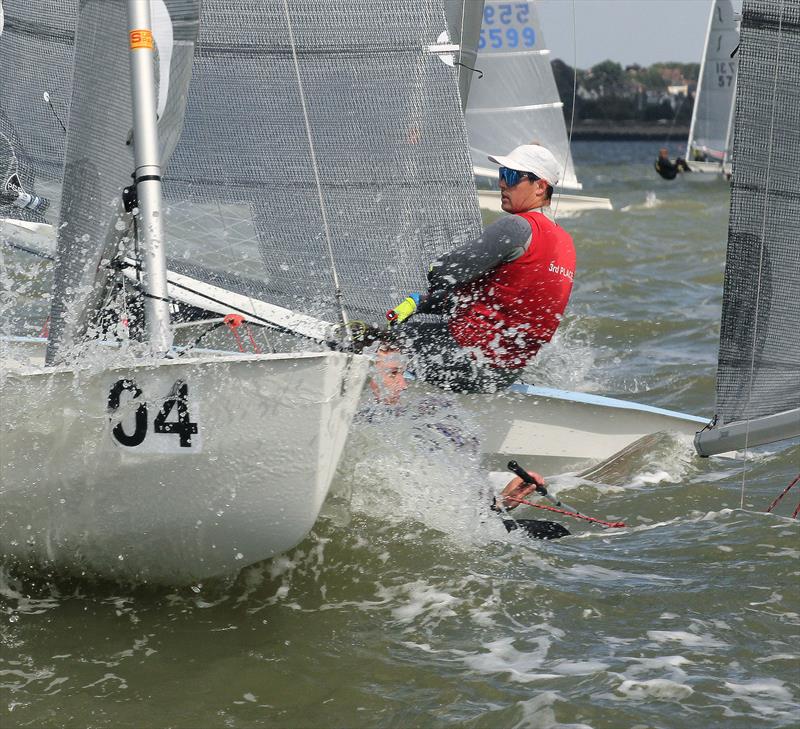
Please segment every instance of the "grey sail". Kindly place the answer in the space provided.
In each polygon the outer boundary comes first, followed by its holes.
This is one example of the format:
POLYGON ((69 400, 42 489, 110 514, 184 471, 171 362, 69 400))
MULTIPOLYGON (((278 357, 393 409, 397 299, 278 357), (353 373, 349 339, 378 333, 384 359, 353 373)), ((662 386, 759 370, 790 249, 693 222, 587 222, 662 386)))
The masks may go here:
POLYGON ((717 378, 715 427, 698 434, 695 445, 702 456, 798 436, 800 432, 800 251, 797 232, 800 227, 800 194, 797 188, 796 152, 800 147, 800 2, 796 0, 746 0, 743 10, 735 118, 734 166, 717 378))
POLYGON ((57 221, 63 168, 64 131, 61 125, 66 116, 72 72, 72 48, 75 4, 72 0, 2 0, 3 20, 0 36, 0 267, 2 271, 0 290, 0 326, 4 335, 33 335, 41 333, 48 317, 52 267, 46 258, 53 252, 40 250, 36 228, 57 221), (31 256, 21 250, 35 252, 31 256))
POLYGON ((686 156, 690 160, 717 161, 721 164, 729 154, 731 112, 736 89, 738 56, 731 56, 740 41, 736 18, 731 0, 712 0, 702 63, 695 100, 686 156))
POLYGON ((447 31, 444 0, 399 4, 393 0, 328 2, 308 0, 230 0, 204 3, 183 134, 165 173, 164 190, 171 209, 166 223, 171 269, 298 311, 335 322, 340 316, 332 270, 338 273, 342 303, 350 317, 381 320, 386 310, 410 292, 424 290, 426 265, 455 241, 480 233, 480 220, 458 90, 457 70, 437 50, 438 39, 447 31), (246 289, 239 288, 238 277, 248 278, 246 289))
MULTIPOLYGON (((61 205, 47 355, 50 364, 63 360, 88 333, 106 294, 106 281, 114 272, 104 263, 114 258, 129 236, 130 217, 122 207, 122 190, 130 184, 134 165, 132 151, 132 122, 127 14, 127 3, 98 0, 80 0, 75 26, 74 67, 68 116, 61 205)), ((158 55, 159 125, 163 159, 166 163, 180 135, 199 16, 199 0, 151 0, 154 37, 158 55)))
MULTIPOLYGON (((194 48, 191 3, 168 1, 174 40, 167 60, 155 35, 160 59, 159 86, 168 83, 167 103, 160 110, 159 134, 166 157, 164 180, 168 264, 173 281, 185 276, 213 285, 214 311, 227 307, 220 290, 334 321, 341 315, 331 270, 338 271, 342 303, 350 316, 380 321, 385 311, 410 292, 424 289, 428 262, 460 240, 479 234, 480 220, 458 90, 458 69, 448 62, 446 0, 428 0, 402 8, 390 1, 374 2, 365 16, 362 2, 331 3, 302 0, 271 2, 202 2, 200 41, 194 48)), ((77 27, 75 88, 60 108, 69 129, 67 169, 49 351, 51 363, 67 355, 92 327, 110 272, 105 265, 118 251, 120 239, 131 240, 129 221, 120 208, 121 189, 130 182, 127 44, 109 29, 114 13, 99 18, 88 11, 95 0, 83 0, 77 27), (102 89, 100 106, 85 93, 89 85, 102 89), (99 71, 85 61, 102 57, 99 71)), ((154 24, 163 13, 163 0, 152 1, 154 24)), ((72 56, 72 19, 68 32, 65 56, 72 56)), ((186 295, 196 306, 198 289, 186 295)))
POLYGON ((563 165, 562 187, 576 189, 581 187, 575 175, 563 114, 563 104, 560 99, 551 67, 551 55, 545 44, 538 16, 533 2, 508 3, 497 0, 487 0, 485 4, 477 64, 483 75, 473 79, 467 109, 469 140, 475 167, 487 167, 487 155, 507 152, 518 145, 536 142, 548 148, 563 165))
POLYGON ((0 35, 0 166, 0 188, 7 190, 14 182, 14 175, 27 192, 44 196, 52 202, 46 211, 25 210, 13 205, 0 205, 0 216, 41 222, 45 215, 52 221, 57 216, 64 152, 64 132, 61 124, 66 115, 72 71, 72 54, 75 1, 68 0, 3 0, 3 26, 0 35))

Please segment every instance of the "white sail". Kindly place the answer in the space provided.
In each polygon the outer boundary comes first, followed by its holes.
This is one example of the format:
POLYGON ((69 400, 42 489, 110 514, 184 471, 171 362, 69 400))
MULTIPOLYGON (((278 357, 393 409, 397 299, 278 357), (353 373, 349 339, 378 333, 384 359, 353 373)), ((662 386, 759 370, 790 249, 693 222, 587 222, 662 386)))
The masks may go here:
POLYGON ((736 14, 731 0, 712 0, 703 56, 695 99, 686 155, 687 160, 723 164, 730 152, 732 112, 736 87, 738 57, 734 53, 739 41, 736 14))
POLYGON ((476 65, 483 76, 473 78, 467 110, 468 134, 475 167, 487 167, 487 155, 506 152, 521 144, 536 142, 548 148, 562 165, 563 172, 560 186, 569 189, 582 189, 574 170, 563 113, 563 104, 560 99, 551 67, 551 54, 545 43, 534 1, 507 3, 500 0, 486 0, 476 65))

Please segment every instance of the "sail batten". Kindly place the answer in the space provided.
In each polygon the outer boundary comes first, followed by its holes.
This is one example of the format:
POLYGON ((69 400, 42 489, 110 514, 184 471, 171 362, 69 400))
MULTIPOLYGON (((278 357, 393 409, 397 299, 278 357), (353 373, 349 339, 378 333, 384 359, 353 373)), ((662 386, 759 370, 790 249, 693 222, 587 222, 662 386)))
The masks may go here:
POLYGON ((753 434, 760 432, 772 439, 800 436, 800 419, 791 415, 785 416, 786 428, 776 430, 766 426, 779 413, 800 412, 800 330, 797 325, 800 308, 800 193, 797 189, 796 151, 800 148, 800 89, 797 72, 800 67, 800 2, 796 0, 746 0, 743 10, 735 118, 734 164, 716 390, 717 428, 699 434, 696 442, 699 450, 707 454, 719 428, 737 435, 726 440, 726 449, 756 445, 753 434))

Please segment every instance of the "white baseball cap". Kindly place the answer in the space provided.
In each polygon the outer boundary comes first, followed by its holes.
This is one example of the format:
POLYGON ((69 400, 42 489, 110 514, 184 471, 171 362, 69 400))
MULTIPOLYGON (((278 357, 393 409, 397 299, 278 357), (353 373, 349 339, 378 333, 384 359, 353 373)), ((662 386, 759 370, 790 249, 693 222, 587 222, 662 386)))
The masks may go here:
POLYGON ((546 148, 537 144, 520 145, 507 155, 503 156, 488 156, 490 161, 501 166, 524 172, 530 172, 554 186, 559 183, 561 166, 551 152, 546 148))

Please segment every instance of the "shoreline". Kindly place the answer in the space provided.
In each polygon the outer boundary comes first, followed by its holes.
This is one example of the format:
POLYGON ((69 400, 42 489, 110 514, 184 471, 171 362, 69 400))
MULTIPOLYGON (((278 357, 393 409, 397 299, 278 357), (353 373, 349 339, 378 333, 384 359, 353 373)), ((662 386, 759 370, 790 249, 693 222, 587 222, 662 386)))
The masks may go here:
POLYGON ((656 141, 660 143, 686 141, 690 128, 686 125, 653 124, 608 121, 609 122, 575 123, 572 134, 572 140, 577 141, 656 141))

